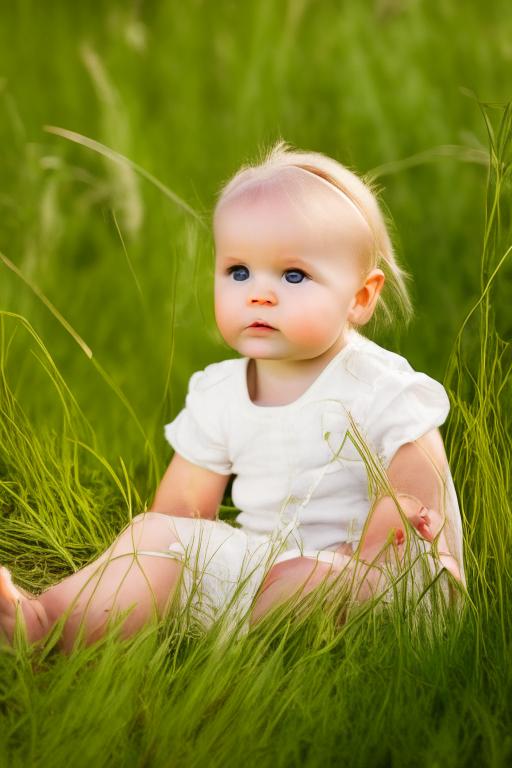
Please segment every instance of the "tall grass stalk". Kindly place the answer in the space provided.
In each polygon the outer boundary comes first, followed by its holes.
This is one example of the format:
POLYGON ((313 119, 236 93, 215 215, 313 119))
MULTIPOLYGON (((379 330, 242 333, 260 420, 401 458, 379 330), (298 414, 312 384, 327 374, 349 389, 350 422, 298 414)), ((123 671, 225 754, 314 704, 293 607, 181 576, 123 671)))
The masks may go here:
POLYGON ((475 607, 474 619, 481 648, 475 661, 475 670, 481 674, 489 643, 495 643, 498 638, 494 636, 499 625, 499 637, 504 649, 509 645, 510 629, 511 574, 510 555, 512 544, 511 472, 512 460, 512 344, 501 337, 496 327, 493 299, 500 286, 500 271, 511 257, 512 231, 511 224, 512 124, 511 103, 499 108, 501 119, 495 129, 491 117, 497 106, 480 104, 488 128, 490 145, 490 160, 481 274, 481 296, 467 317, 457 337, 448 365, 445 382, 451 396, 452 408, 447 430, 447 441, 454 480, 458 490, 465 526, 468 578, 475 607), (491 638, 485 629, 493 616, 496 623, 491 638))

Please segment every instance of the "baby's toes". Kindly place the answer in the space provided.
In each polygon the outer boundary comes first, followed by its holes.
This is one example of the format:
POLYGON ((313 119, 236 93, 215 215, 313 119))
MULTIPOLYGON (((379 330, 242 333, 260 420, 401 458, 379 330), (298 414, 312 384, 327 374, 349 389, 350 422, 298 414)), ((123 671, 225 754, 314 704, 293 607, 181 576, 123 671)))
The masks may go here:
POLYGON ((431 520, 430 516, 429 511, 426 507, 423 507, 420 512, 420 521, 417 526, 418 530, 425 539, 429 541, 433 541, 433 537, 431 529, 431 520))
POLYGON ((21 602, 21 597, 12 583, 9 571, 5 568, 1 566, 0 571, 0 637, 6 636, 11 643, 13 639, 17 605, 21 602))
POLYGON ((21 619, 27 633, 28 642, 32 643, 40 639, 50 626, 44 607, 39 601, 15 586, 12 581, 11 575, 7 568, 0 566, 0 638, 5 636, 11 644, 14 638, 17 613, 21 619))
POLYGON ((405 535, 403 530, 399 528, 394 530, 394 535, 392 545, 393 552, 395 557, 397 561, 402 561, 405 552, 406 544, 406 540, 405 535))
POLYGON ((0 567, 0 597, 3 597, 6 601, 10 601, 14 603, 20 602, 23 598, 22 594, 16 588, 12 582, 11 574, 6 567, 0 567))

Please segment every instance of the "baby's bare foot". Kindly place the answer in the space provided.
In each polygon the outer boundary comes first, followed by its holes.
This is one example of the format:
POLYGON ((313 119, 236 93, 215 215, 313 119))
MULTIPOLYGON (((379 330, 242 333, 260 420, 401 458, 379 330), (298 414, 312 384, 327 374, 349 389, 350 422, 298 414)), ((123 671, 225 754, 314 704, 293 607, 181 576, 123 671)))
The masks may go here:
POLYGON ((459 566, 456 560, 450 553, 442 527, 441 517, 437 511, 422 506, 415 514, 408 516, 409 521, 426 541, 433 542, 438 535, 438 556, 441 563, 457 580, 461 581, 461 575, 459 566))
POLYGON ((411 521, 415 526, 421 535, 428 541, 433 541, 434 537, 431 527, 431 518, 430 511, 424 505, 419 512, 418 518, 416 522, 411 521))
POLYGON ((26 625, 27 636, 30 643, 34 642, 41 638, 49 628, 49 623, 44 608, 38 600, 29 596, 13 584, 10 572, 4 567, 0 567, 0 630, 12 644, 14 633, 17 613, 26 625))

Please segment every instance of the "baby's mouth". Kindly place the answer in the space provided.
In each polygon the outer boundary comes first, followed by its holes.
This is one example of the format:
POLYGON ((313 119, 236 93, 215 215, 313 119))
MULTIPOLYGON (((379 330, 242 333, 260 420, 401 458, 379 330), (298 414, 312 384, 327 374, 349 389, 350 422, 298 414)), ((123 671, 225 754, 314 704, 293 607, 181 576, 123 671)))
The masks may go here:
POLYGON ((273 330, 277 330, 274 327, 263 321, 259 321, 257 320, 247 327, 250 328, 265 328, 273 330))

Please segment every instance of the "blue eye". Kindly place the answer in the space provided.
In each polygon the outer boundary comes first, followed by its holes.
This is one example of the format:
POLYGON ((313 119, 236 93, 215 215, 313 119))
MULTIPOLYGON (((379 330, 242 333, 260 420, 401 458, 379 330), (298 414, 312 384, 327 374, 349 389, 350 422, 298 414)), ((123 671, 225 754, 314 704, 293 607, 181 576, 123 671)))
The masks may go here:
POLYGON ((298 284, 302 282, 306 277, 305 273, 300 270, 289 270, 284 274, 286 281, 292 284, 298 284))
POLYGON ((235 266, 230 268, 230 273, 235 281, 246 281, 249 277, 249 271, 247 267, 243 266, 235 266))

